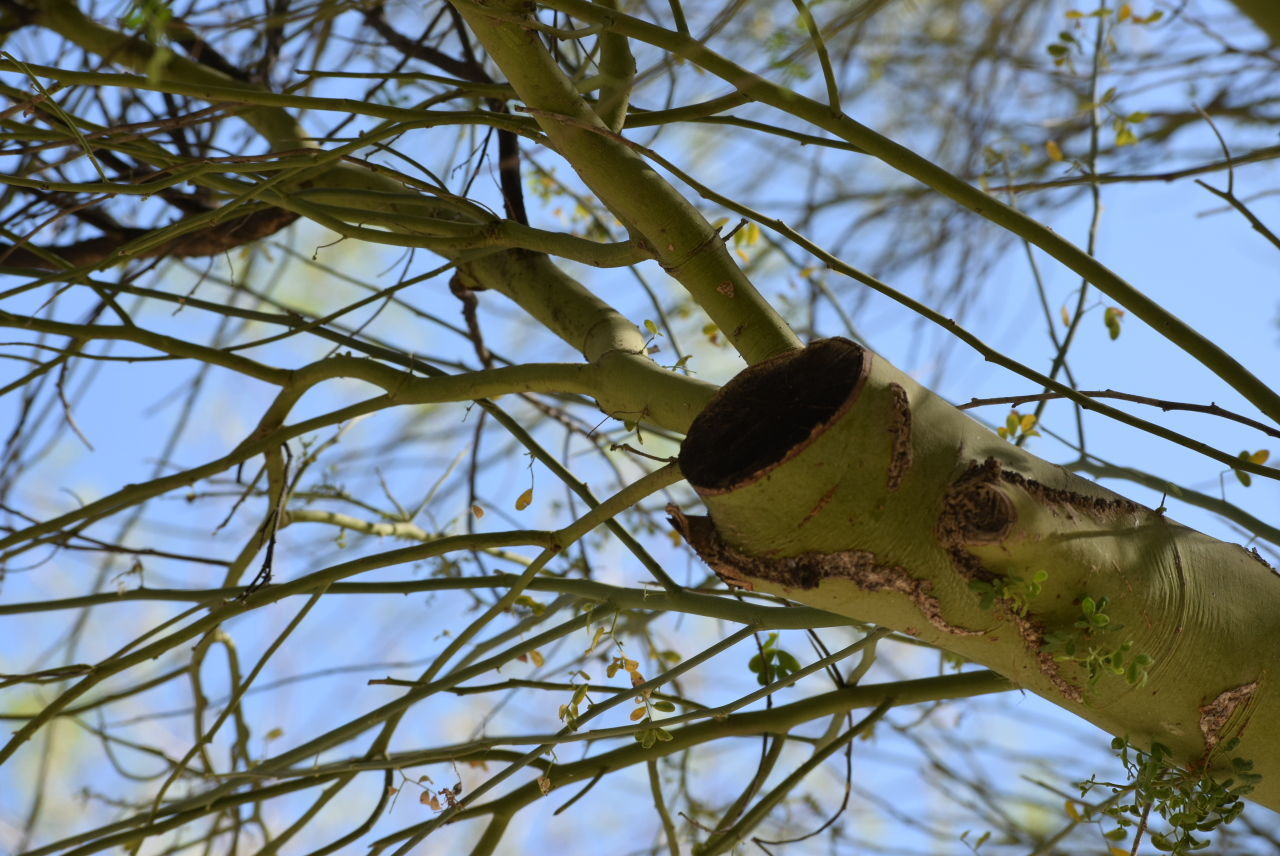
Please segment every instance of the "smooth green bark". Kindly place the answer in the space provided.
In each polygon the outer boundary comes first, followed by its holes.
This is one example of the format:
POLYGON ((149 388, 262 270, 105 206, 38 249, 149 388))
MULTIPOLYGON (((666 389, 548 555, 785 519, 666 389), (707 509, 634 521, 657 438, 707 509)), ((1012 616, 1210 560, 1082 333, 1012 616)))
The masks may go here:
POLYGON ((799 356, 787 355, 748 370, 724 388, 692 427, 681 455, 682 467, 709 507, 712 518, 675 518, 698 551, 727 581, 898 630, 995 669, 1019 684, 1111 732, 1141 744, 1164 742, 1184 766, 1222 771, 1234 756, 1251 760, 1264 780, 1250 798, 1280 808, 1280 740, 1269 726, 1280 713, 1280 692, 1270 672, 1280 656, 1280 577, 1252 551, 1198 533, 1002 440, 880 358, 845 340, 822 340, 799 356), (1065 639, 1105 656, 1114 652, 1125 667, 1145 654, 1154 664, 1125 676, 1104 669, 1093 679, 1085 662, 1063 659, 1065 639), (1078 628, 1086 599, 1107 600, 1109 625, 1086 631, 1078 628), (791 424, 760 418, 786 405, 799 414, 791 424), (1242 741, 1226 758, 1220 747, 1235 736, 1242 741), (1039 571, 1047 574, 1037 593, 1028 585, 1039 571), (998 593, 984 605, 983 590, 998 593))

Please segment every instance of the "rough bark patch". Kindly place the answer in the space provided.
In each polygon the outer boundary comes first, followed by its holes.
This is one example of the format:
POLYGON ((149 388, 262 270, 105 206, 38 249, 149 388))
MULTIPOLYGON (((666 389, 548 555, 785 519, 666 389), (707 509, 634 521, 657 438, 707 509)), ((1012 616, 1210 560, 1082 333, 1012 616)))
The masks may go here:
POLYGON ((1270 571, 1275 571, 1275 568, 1263 558, 1256 548, 1248 548, 1246 551, 1251 557, 1259 562, 1270 571))
POLYGON ((891 447, 887 477, 887 489, 892 492, 898 489, 913 461, 911 441, 911 423, 912 417, 909 399, 904 388, 895 383, 890 383, 888 387, 892 397, 891 402, 892 412, 889 432, 891 436, 891 447))
MULTIPOLYGON (((949 551, 962 548, 966 545, 998 542, 1006 536, 1016 521, 1016 513, 1011 501, 993 486, 1002 478, 1001 467, 995 459, 990 458, 981 464, 973 464, 953 482, 946 493, 935 530, 939 541, 949 551)), ((961 571, 977 571, 981 565, 974 567, 974 562, 962 561, 961 571)), ((990 579, 990 573, 966 577, 972 579, 990 579)))
POLYGON ((1046 503, 1077 509, 1098 517, 1110 517, 1125 513, 1140 513, 1150 511, 1146 507, 1122 497, 1107 498, 1092 496, 1071 491, 1051 488, 1028 478, 1016 472, 1000 469, 994 460, 988 458, 987 465, 996 464, 1000 480, 1017 486, 1046 503))
POLYGON ((843 339, 826 339, 747 368, 724 386, 692 423, 679 455, 680 466, 688 481, 703 494, 721 492, 758 477, 803 449, 855 400, 869 368, 870 356, 854 343, 843 339))
POLYGON ((669 520, 700 556, 726 583, 749 590, 754 588, 752 578, 796 589, 813 589, 826 579, 846 579, 867 592, 894 592, 902 595, 915 605, 930 624, 942 632, 954 635, 977 636, 983 632, 963 628, 947 622, 929 581, 917 579, 900 566, 880 564, 872 552, 853 550, 830 553, 807 553, 790 557, 764 557, 741 552, 721 539, 710 518, 701 516, 686 516, 675 505, 668 505, 669 520))
MULTIPOLYGON (((1199 708, 1199 725, 1205 744, 1203 761, 1207 761, 1224 736, 1228 724, 1236 712, 1248 705, 1260 684, 1256 680, 1245 684, 1226 690, 1199 708)), ((1238 730, 1243 731, 1243 722, 1238 730)))
POLYGON ((1002 483, 1016 486, 1042 503, 1070 511, 1076 510, 1100 519, 1116 517, 1121 514, 1137 514, 1150 511, 1139 504, 1120 497, 1106 498, 1048 487, 1017 472, 1003 469, 997 459, 989 458, 981 463, 972 464, 952 483, 945 497, 936 530, 940 542, 945 547, 958 547, 968 544, 995 543, 1005 537, 1016 521, 1016 513, 1012 503, 996 486, 1002 483))
MULTIPOLYGON (((939 543, 945 549, 958 573, 967 580, 990 582, 997 578, 967 547, 976 544, 998 543, 1007 536, 1017 521, 1014 505, 997 486, 1002 483, 1016 486, 1046 505, 1077 511, 1099 518, 1144 511, 1143 507, 1126 499, 1097 497, 1048 487, 1016 472, 1003 469, 997 460, 989 458, 967 468, 948 488, 935 529, 939 543)), ((1058 662, 1044 650, 1046 630, 1041 622, 1017 612, 1004 602, 997 602, 1001 615, 1013 624, 1026 649, 1034 655, 1040 671, 1066 699, 1079 703, 1084 702, 1081 689, 1066 679, 1058 662)))

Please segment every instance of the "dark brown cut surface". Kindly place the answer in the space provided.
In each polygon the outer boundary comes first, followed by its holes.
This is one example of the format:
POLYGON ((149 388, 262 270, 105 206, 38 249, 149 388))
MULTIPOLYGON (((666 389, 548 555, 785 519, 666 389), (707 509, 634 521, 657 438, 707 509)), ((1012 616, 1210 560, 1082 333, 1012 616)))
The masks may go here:
POLYGON ((785 458, 794 449, 804 443, 855 394, 863 377, 864 350, 847 339, 833 338, 816 341, 804 349, 784 354, 746 369, 725 385, 692 424, 678 458, 684 475, 696 489, 721 490, 738 484, 785 458))

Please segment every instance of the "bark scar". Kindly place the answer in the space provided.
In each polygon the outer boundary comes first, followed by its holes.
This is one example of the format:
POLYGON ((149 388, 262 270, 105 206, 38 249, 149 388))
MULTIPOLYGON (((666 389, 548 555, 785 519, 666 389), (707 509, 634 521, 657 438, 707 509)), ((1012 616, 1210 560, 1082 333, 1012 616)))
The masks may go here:
POLYGON ((1214 751, 1222 741, 1232 720, 1237 721, 1236 736, 1242 733, 1248 722, 1248 712, 1260 682, 1255 680, 1226 690, 1199 708, 1199 725, 1204 741, 1205 747, 1201 762, 1206 765, 1214 751))
MULTIPOLYGON (((1013 471, 1004 469, 996 459, 988 458, 980 463, 973 463, 953 481, 944 498, 935 529, 938 542, 945 549, 958 573, 969 581, 991 582, 998 576, 985 567, 968 548, 972 545, 998 543, 1012 530, 1017 518, 1015 506, 999 488, 1001 483, 1016 486, 1043 503, 1102 517, 1143 511, 1142 506, 1122 498, 1108 499, 1049 487, 1013 471)), ((1041 672, 1065 698, 1078 703, 1084 702, 1081 689, 1067 680, 1058 662, 1044 650, 1046 630, 1041 623, 1000 603, 1002 615, 1013 624, 1028 651, 1034 654, 1041 672)))
POLYGON ((829 504, 840 484, 833 484, 819 499, 798 525, 797 528, 803 527, 815 517, 829 504))
POLYGON ((891 444, 887 476, 887 489, 892 492, 899 488, 913 461, 911 438, 912 413, 908 396, 904 388, 896 383, 891 383, 887 385, 891 396, 891 410, 889 432, 891 436, 891 444))
POLYGON ((916 578, 901 566, 880 564, 872 552, 858 550, 824 553, 811 552, 789 557, 768 557, 744 553, 723 541, 709 517, 684 515, 675 505, 667 505, 670 523, 690 544, 704 561, 729 585, 753 590, 752 578, 798 589, 813 589, 826 579, 846 579, 867 592, 894 592, 905 596, 937 630, 951 635, 980 636, 983 631, 971 630, 952 624, 943 617, 943 610, 930 582, 916 578))

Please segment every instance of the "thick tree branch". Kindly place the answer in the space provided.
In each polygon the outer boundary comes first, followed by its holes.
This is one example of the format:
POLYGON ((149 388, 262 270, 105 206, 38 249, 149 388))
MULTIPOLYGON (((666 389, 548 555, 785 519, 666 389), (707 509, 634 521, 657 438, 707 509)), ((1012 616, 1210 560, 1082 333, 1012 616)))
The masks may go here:
POLYGON ((1038 247, 1087 280, 1224 380, 1271 419, 1280 424, 1280 395, 1219 346, 1072 243, 1029 216, 1001 202, 898 143, 843 114, 834 114, 830 107, 770 81, 734 63, 697 40, 585 0, 547 0, 545 5, 671 52, 726 80, 748 97, 806 121, 857 146, 891 166, 1038 247))
POLYGON ((722 240, 705 218, 598 117, 540 42, 535 22, 513 3, 481 8, 462 1, 455 4, 556 148, 606 206, 620 218, 627 227, 647 241, 667 272, 682 283, 749 363, 798 347, 798 340, 773 308, 765 301, 731 257, 722 240))

